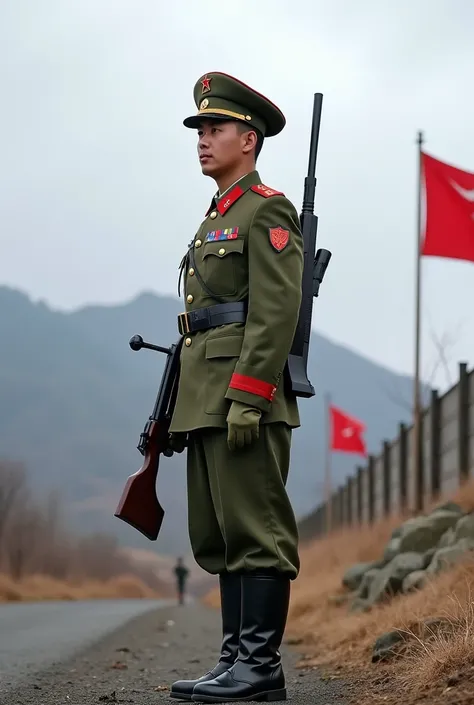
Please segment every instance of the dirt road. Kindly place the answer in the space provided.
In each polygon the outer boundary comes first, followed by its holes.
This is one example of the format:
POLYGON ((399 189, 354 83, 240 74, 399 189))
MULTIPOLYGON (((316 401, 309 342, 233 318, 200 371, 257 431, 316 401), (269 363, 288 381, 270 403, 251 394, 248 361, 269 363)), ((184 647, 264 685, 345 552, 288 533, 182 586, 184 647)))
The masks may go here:
MULTIPOLYGON (((42 622, 45 635, 43 650, 38 642, 27 650, 30 667, 21 663, 23 657, 20 649, 8 662, 11 676, 12 660, 17 662, 14 679, 9 683, 8 673, 0 673, 0 705, 98 705, 102 703, 131 703, 135 705, 153 705, 179 702, 169 698, 169 686, 176 679, 200 675, 214 665, 220 642, 219 616, 217 612, 195 603, 184 607, 167 606, 142 613, 111 631, 112 619, 107 633, 91 644, 92 622, 101 623, 100 611, 110 615, 110 603, 97 602, 93 607, 88 603, 64 603, 64 614, 69 610, 69 619, 55 620, 55 633, 58 643, 69 643, 62 630, 79 629, 77 619, 82 619, 81 634, 87 634, 87 641, 81 650, 76 637, 73 656, 67 649, 60 655, 49 638, 47 621, 42 622), (47 668, 45 658, 48 651, 52 658, 47 668), (33 651, 37 651, 36 665, 32 657, 33 651)), ((336 680, 325 680, 314 670, 305 672, 295 669, 296 656, 286 647, 283 654, 287 678, 288 702, 294 705, 346 705, 344 684, 336 680)), ((15 620, 11 620, 9 627, 12 643, 18 643, 19 635, 15 631, 15 620)), ((6 635, 2 629, 0 638, 5 653, 6 635)), ((122 609, 122 622, 127 610, 125 605, 122 609)), ((119 609, 116 604, 112 610, 116 616, 119 609)))

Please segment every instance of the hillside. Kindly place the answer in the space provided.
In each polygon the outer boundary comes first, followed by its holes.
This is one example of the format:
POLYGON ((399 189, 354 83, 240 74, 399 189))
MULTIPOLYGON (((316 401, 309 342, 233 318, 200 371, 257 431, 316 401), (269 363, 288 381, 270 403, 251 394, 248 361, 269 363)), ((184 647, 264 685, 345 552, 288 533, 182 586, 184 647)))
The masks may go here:
MULTIPOLYGON (((154 403, 163 364, 163 356, 150 351, 132 352, 127 343, 135 332, 158 344, 167 345, 177 339, 175 323, 181 305, 177 299, 144 293, 129 302, 114 306, 87 306, 72 313, 57 312, 43 303, 32 302, 25 293, 0 286, 0 455, 25 461, 38 489, 59 488, 70 508, 70 517, 75 526, 104 530, 115 533, 123 543, 138 548, 155 548, 136 532, 113 517, 113 511, 127 476, 140 467, 141 457, 136 448, 140 433, 154 403)), ((311 510, 321 499, 323 490, 323 393, 329 391, 334 402, 367 423, 369 449, 378 450, 381 439, 394 437, 399 421, 407 418, 408 412, 401 399, 410 404, 412 380, 395 374, 314 332, 310 350, 309 376, 318 393, 316 399, 300 401, 302 428, 295 432, 292 467, 289 489, 298 517, 311 510)), ((155 549, 164 554, 188 553, 184 456, 162 460, 158 486, 166 514, 162 532, 155 549)), ((340 482, 352 471, 358 459, 354 457, 334 456, 333 467, 335 481, 340 482)))

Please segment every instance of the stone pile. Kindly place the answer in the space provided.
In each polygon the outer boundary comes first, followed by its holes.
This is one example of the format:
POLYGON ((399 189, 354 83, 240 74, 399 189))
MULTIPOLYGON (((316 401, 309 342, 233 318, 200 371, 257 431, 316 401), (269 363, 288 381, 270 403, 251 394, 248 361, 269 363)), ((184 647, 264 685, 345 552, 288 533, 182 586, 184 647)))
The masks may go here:
POLYGON ((376 604, 387 601, 393 596, 400 593, 407 593, 423 587, 429 577, 435 575, 451 566, 468 553, 474 550, 474 512, 465 513, 460 506, 451 501, 438 507, 428 514, 408 519, 400 526, 394 530, 380 560, 369 563, 359 563, 348 569, 343 577, 343 584, 351 593, 350 607, 351 611, 366 611, 376 604))

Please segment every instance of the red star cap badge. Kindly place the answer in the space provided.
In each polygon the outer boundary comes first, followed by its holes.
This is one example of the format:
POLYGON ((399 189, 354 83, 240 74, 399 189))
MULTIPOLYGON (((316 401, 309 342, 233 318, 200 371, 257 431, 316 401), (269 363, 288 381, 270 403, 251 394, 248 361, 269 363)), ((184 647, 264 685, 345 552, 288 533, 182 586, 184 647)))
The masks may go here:
POLYGON ((206 76, 201 80, 202 88, 202 94, 210 91, 211 90, 210 83, 212 79, 207 76, 206 76))

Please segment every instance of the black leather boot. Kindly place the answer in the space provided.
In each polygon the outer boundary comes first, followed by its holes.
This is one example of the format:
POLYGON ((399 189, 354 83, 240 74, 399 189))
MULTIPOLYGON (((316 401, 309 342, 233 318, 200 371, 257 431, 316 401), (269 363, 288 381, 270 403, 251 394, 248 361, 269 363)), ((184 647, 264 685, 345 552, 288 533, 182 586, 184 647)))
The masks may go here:
POLYGON ((283 575, 268 571, 256 571, 242 576, 242 619, 238 658, 230 669, 213 679, 196 685, 193 692, 193 701, 210 703, 252 700, 269 701, 286 700, 285 680, 279 650, 285 629, 290 597, 290 579, 283 575))
POLYGON ((213 679, 228 669, 234 663, 238 653, 241 618, 241 574, 223 573, 219 577, 223 637, 219 661, 214 668, 200 678, 193 680, 181 680, 172 684, 170 692, 170 697, 185 700, 191 700, 193 691, 195 685, 213 679))

